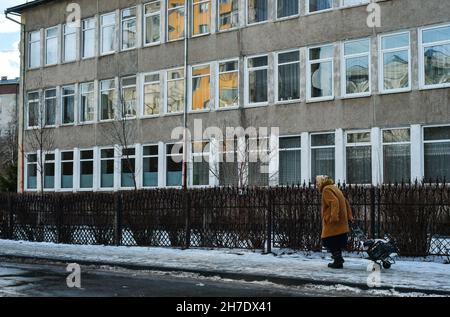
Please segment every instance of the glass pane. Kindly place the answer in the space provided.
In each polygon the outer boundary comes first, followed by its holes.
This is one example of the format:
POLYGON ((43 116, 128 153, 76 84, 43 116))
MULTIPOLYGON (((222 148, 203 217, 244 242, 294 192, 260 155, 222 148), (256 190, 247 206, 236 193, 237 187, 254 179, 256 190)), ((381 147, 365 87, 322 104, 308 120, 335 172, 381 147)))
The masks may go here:
POLYGON ((277 17, 280 18, 286 17, 294 15, 297 15, 299 11, 298 4, 299 4, 297 0, 278 0, 277 3, 277 17))
MULTIPOLYGON (((83 188, 92 188, 93 186, 93 161, 85 161, 87 162, 82 162, 80 163, 80 167, 81 171, 80 172, 80 187, 83 188)), ((85 153, 91 152, 93 151, 85 151, 85 153)))
POLYGON ((311 149, 311 173, 312 181, 315 182, 316 176, 321 175, 327 175, 334 179, 335 171, 335 148, 323 148, 321 149, 311 149))
POLYGON ((351 133, 347 134, 347 143, 361 143, 370 142, 371 138, 371 133, 369 132, 363 132, 361 133, 351 133))
POLYGON ((158 146, 154 145, 156 146, 145 146, 143 151, 143 155, 147 156, 150 155, 156 155, 157 157, 158 153, 158 146))
POLYGON ((311 98, 326 97, 333 95, 332 85, 333 87, 333 75, 332 62, 322 62, 324 63, 319 63, 311 65, 311 98))
POLYGON ((103 160, 101 163, 101 187, 104 188, 110 188, 114 186, 114 160, 103 160))
POLYGON ((219 30, 225 30, 233 28, 239 26, 239 0, 219 0, 219 30))
POLYGON ((291 100, 300 99, 300 71, 299 67, 300 67, 298 63, 293 63, 295 64, 280 65, 278 71, 278 97, 279 101, 291 100))
POLYGON ((279 181, 280 185, 292 185, 301 184, 301 150, 296 150, 294 151, 284 151, 280 152, 279 157, 279 181))
POLYGON ((382 49, 391 49, 403 47, 409 47, 409 33, 405 33, 401 34, 397 34, 388 36, 383 36, 382 39, 382 49))
POLYGON ((410 145, 406 144, 404 145, 385 145, 383 148, 383 167, 384 183, 406 182, 410 182, 411 172, 410 145))
POLYGON ((195 186, 204 185, 208 185, 209 183, 209 162, 205 161, 201 161, 203 162, 193 162, 193 185, 195 186))
POLYGON ((269 182, 269 175, 267 172, 267 165, 263 165, 262 163, 258 161, 259 162, 249 162, 248 165, 248 182, 249 186, 268 186, 269 182))
POLYGON ((57 63, 58 57, 58 53, 57 55, 58 49, 58 42, 57 38, 51 38, 46 41, 46 64, 53 64, 57 63))
POLYGON ((86 58, 95 56, 95 29, 89 29, 91 30, 84 31, 83 34, 83 57, 86 58))
POLYGON ((66 35, 64 37, 64 61, 72 61, 76 59, 76 34, 74 33, 70 33, 72 34, 66 35))
POLYGON ((205 34, 210 32, 211 12, 210 1, 195 4, 199 1, 194 1, 193 10, 193 35, 205 34))
POLYGON ((101 158, 114 158, 114 149, 102 149, 101 152, 101 158))
POLYGON ((192 72, 192 76, 204 76, 202 77, 192 77, 192 109, 195 110, 208 109, 210 106, 210 70, 209 66, 205 67, 194 68, 192 72))
POLYGON ((284 137, 279 139, 279 148, 282 149, 297 148, 301 148, 301 137, 284 137))
POLYGON ((359 146, 357 147, 347 147, 346 154, 347 184, 368 184, 372 183, 372 175, 371 152, 371 146, 359 146))
POLYGON ((266 21, 268 17, 268 0, 248 0, 248 24, 266 21))
POLYGON ((387 130, 383 131, 383 142, 387 143, 402 142, 409 142, 410 140, 410 130, 408 129, 395 129, 391 130, 387 130))
POLYGON ((219 108, 222 108, 234 106, 239 106, 239 92, 238 88, 239 82, 239 72, 234 72, 232 73, 219 74, 219 108))
POLYGON ((137 32, 136 19, 133 19, 122 22, 122 49, 127 49, 132 48, 136 46, 136 34, 137 32))
POLYGON ((185 11, 183 6, 182 8, 174 10, 170 10, 168 14, 168 41, 180 39, 184 37, 184 26, 185 22, 184 21, 185 11))
POLYGON ((424 140, 426 141, 439 140, 450 140, 450 126, 447 126, 443 127, 434 127, 424 128, 424 140))
POLYGON ((349 42, 344 44, 344 54, 347 55, 366 53, 370 52, 369 51, 370 46, 370 42, 367 38, 362 40, 349 42))
POLYGON ((308 0, 309 2, 309 12, 314 12, 328 9, 332 8, 332 0, 308 0))
POLYGON ((124 187, 135 187, 135 160, 131 158, 129 159, 122 159, 121 162, 121 186, 124 187))
POLYGON ((346 59, 346 94, 352 94, 369 92, 370 87, 369 74, 369 60, 368 56, 359 57, 351 58, 346 59))
POLYGON ((73 152, 64 152, 62 153, 61 154, 61 159, 65 161, 72 160, 73 160, 73 152))
POLYGON ((335 145, 335 134, 333 133, 329 133, 331 134, 323 134, 311 135, 311 146, 331 146, 335 145))
POLYGON ((167 110, 169 113, 180 112, 184 111, 184 88, 185 90, 184 80, 178 80, 174 81, 170 81, 167 83, 168 95, 167 106, 167 110))
POLYGON ((146 84, 144 87, 144 114, 147 115, 154 115, 159 114, 159 111, 161 99, 161 94, 159 81, 158 83, 150 84, 146 84))
POLYGON ((450 39, 450 26, 446 26, 444 27, 436 28, 429 30, 424 30, 422 39, 424 44, 429 43, 431 43, 441 41, 449 41, 450 39))
POLYGON ((424 51, 425 83, 427 85, 431 85, 450 84, 450 44, 445 45, 435 46, 426 48, 425 53, 424 51))
POLYGON ((406 88, 409 87, 409 57, 408 51, 397 51, 399 52, 385 53, 383 57, 384 63, 384 89, 387 90, 406 88))
POLYGON ((450 142, 446 142, 442 143, 430 143, 424 144, 425 176, 425 180, 434 180, 438 179, 442 181, 445 179, 446 182, 450 181, 450 142))
POLYGON ((146 44, 148 44, 158 42, 160 41, 160 14, 146 18, 145 26, 146 30, 145 29, 146 39, 145 38, 146 44))
POLYGON ((300 54, 299 51, 293 51, 295 52, 281 53, 278 56, 278 63, 280 64, 294 62, 299 62, 300 58, 300 54))
POLYGON ((67 163, 62 163, 61 180, 61 187, 64 188, 72 188, 73 186, 73 163, 71 162, 65 162, 67 163))
POLYGON ((182 184, 182 156, 170 156, 167 158, 166 186, 181 186, 182 184))
POLYGON ((102 40, 101 51, 102 53, 114 51, 114 45, 115 27, 113 26, 109 26, 107 27, 103 27, 102 30, 102 40))
POLYGON ((267 77, 267 69, 261 69, 263 70, 251 71, 249 74, 249 99, 250 103, 267 102, 268 98, 267 77))
POLYGON ((80 158, 83 159, 93 159, 93 151, 89 150, 87 151, 80 151, 80 158))
POLYGON ((268 65, 268 57, 266 56, 261 56, 259 57, 249 58, 248 61, 248 68, 251 68, 264 67, 268 65))
POLYGON ((332 45, 328 45, 326 46, 309 49, 310 59, 311 61, 316 60, 328 58, 332 58, 333 56, 334 49, 332 45))
POLYGON ((220 63, 219 68, 219 72, 225 72, 238 71, 238 61, 228 61, 230 62, 226 62, 220 63))

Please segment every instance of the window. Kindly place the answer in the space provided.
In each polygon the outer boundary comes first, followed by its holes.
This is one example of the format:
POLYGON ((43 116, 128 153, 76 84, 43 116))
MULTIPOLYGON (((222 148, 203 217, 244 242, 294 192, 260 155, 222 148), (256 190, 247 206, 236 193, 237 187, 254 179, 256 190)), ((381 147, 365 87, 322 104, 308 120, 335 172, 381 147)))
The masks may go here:
POLYGON ((235 61, 227 61, 219 63, 219 74, 218 81, 219 79, 218 87, 219 91, 218 96, 219 100, 218 104, 219 108, 235 107, 239 106, 239 63, 236 59, 235 61))
POLYGON ((54 189, 55 185, 55 154, 51 153, 49 153, 44 155, 44 189, 54 189))
MULTIPOLYGON (((251 139, 247 139, 247 154, 246 162, 248 162, 248 168, 247 166, 248 176, 248 186, 269 186, 269 169, 268 171, 269 163, 268 161, 269 157, 269 138, 259 138, 257 139, 253 138, 251 139)), ((245 166, 241 171, 244 170, 245 172, 245 166)))
POLYGON ((211 10, 210 12, 211 4, 211 0, 192 0, 192 20, 193 26, 192 35, 195 36, 210 33, 211 15, 211 10))
POLYGON ((371 136, 371 132, 349 132, 346 136, 346 182, 349 184, 368 184, 372 183, 372 163, 371 136))
POLYGON ((434 180, 438 179, 442 181, 445 179, 446 182, 450 181, 450 126, 443 127, 428 127, 424 128, 424 164, 425 180, 434 180))
POLYGON ((278 95, 278 101, 296 100, 300 98, 300 55, 299 51, 290 52, 282 53, 277 54, 278 71, 277 75, 278 85, 277 89, 278 95))
POLYGON ((73 187, 73 182, 74 160, 74 156, 72 151, 67 151, 69 152, 61 152, 61 188, 66 189, 74 188, 73 187))
POLYGON ((193 142, 192 145, 192 186, 202 186, 209 185, 209 169, 210 171, 209 162, 209 142, 204 142, 201 141, 197 142, 193 142))
POLYGON ((253 24, 262 22, 267 21, 268 17, 268 0, 247 0, 248 10, 247 23, 249 24, 253 24))
POLYGON ((218 27, 219 31, 229 30, 235 28, 239 26, 239 0, 218 0, 218 27))
POLYGON ((166 186, 182 186, 182 181, 183 159, 183 148, 181 144, 167 144, 166 147, 166 186))
POLYGON ((277 0, 277 17, 278 19, 297 15, 299 14, 299 1, 297 0, 277 0))
POLYGON ((103 188, 113 188, 114 186, 114 163, 115 157, 113 148, 109 148, 111 149, 101 149, 100 168, 101 172, 100 183, 100 187, 103 188))
POLYGON ((50 89, 45 91, 44 95, 45 103, 45 120, 44 125, 47 126, 55 126, 56 122, 56 114, 57 94, 56 89, 50 89))
POLYGON ((161 89, 160 76, 158 72, 153 74, 145 75, 144 78, 144 111, 143 115, 146 116, 158 115, 160 111, 161 97, 161 89))
POLYGON ((82 22, 82 58, 87 58, 94 57, 95 55, 95 48, 96 26, 96 19, 94 18, 89 18, 91 19, 87 19, 82 22))
POLYGON ((136 77, 134 76, 132 77, 122 78, 121 83, 122 87, 121 118, 136 117, 137 93, 136 82, 136 77))
POLYGON ((144 11, 145 17, 144 15, 145 23, 144 28, 145 36, 144 34, 145 40, 145 44, 152 44, 160 42, 161 24, 161 5, 160 0, 152 1, 144 5, 144 11))
POLYGON ((159 151, 158 149, 158 145, 143 146, 143 187, 158 187, 158 168, 159 160, 158 155, 159 151))
POLYGON ((168 29, 167 31, 168 37, 168 41, 172 41, 177 40, 184 38, 185 28, 185 0, 168 0, 167 7, 167 12, 168 20, 167 25, 168 29))
POLYGON ((260 56, 258 57, 248 58, 247 63, 247 70, 248 86, 247 90, 248 94, 248 99, 247 104, 251 104, 264 103, 268 101, 268 56, 260 56))
POLYGON ((75 86, 66 86, 62 88, 62 124, 73 124, 74 122, 74 116, 75 94, 75 86))
POLYGON ((136 36, 137 32, 136 17, 136 8, 131 8, 125 9, 121 11, 121 30, 122 50, 132 49, 136 47, 136 41, 137 37, 136 36))
POLYGON ((317 100, 332 99, 334 96, 334 87, 333 80, 334 76, 333 65, 333 57, 334 49, 332 45, 330 45, 309 49, 308 72, 307 100, 317 100))
POLYGON ((28 93, 28 108, 27 123, 27 127, 30 128, 39 127, 40 113, 40 96, 39 92, 31 92, 33 93, 28 93))
POLYGON ((101 16, 101 46, 100 44, 102 54, 106 54, 114 52, 115 48, 115 35, 116 25, 115 27, 116 20, 115 22, 116 17, 115 13, 112 13, 101 16))
POLYGON ((388 35, 382 36, 380 40, 381 49, 380 58, 381 58, 380 63, 381 67, 380 72, 381 76, 380 81, 381 92, 393 92, 409 90, 410 88, 410 35, 408 31, 407 33, 388 35))
POLYGON ((77 56, 76 51, 77 34, 76 33, 77 29, 76 27, 72 27, 68 25, 64 25, 63 28, 63 37, 64 41, 63 48, 63 61, 65 62, 75 61, 77 56))
POLYGON ((410 138, 410 129, 394 129, 392 130, 383 130, 383 171, 384 183, 392 183, 405 181, 409 181, 411 176, 411 161, 410 138))
POLYGON ((80 110, 80 122, 85 123, 94 121, 95 106, 94 99, 94 83, 92 82, 90 83, 84 83, 80 85, 80 103, 81 101, 80 110))
POLYGON ((26 178, 27 184, 26 188, 29 189, 37 189, 37 171, 38 169, 37 154, 29 154, 26 156, 27 180, 26 178))
POLYGON ((335 175, 335 133, 328 133, 326 134, 311 134, 311 178, 314 183, 317 175, 327 175, 334 179, 335 175))
POLYGON ((136 169, 135 164, 135 158, 136 153, 134 148, 122 148, 121 167, 121 188, 129 188, 136 187, 135 170, 136 169))
POLYGON ((370 1, 368 0, 342 0, 342 6, 345 7, 355 6, 363 4, 366 4, 370 1))
POLYGON ((327 10, 331 9, 333 5, 333 0, 307 0, 308 6, 308 12, 311 13, 320 11, 327 10))
POLYGON ((421 30, 421 64, 420 68, 421 76, 421 85, 428 88, 450 87, 450 25, 445 26, 430 28, 421 30))
POLYGON ((232 140, 220 141, 219 146, 219 182, 220 186, 239 186, 239 164, 237 156, 237 139, 232 140))
POLYGON ((210 108, 210 64, 207 65, 192 67, 192 101, 191 99, 192 110, 204 110, 210 108))
POLYGON ((294 136, 292 137, 281 137, 279 140, 279 185, 292 185, 301 184, 301 136, 294 136))
POLYGON ((93 187, 94 162, 94 154, 93 150, 81 150, 80 153, 80 188, 83 189, 92 189, 93 187))
POLYGON ((350 41, 343 44, 343 66, 342 68, 345 72, 344 76, 342 77, 345 81, 342 86, 344 90, 342 95, 346 96, 365 95, 370 94, 370 39, 362 39, 364 40, 350 41))
POLYGON ((167 71, 167 79, 166 77, 167 83, 167 113, 176 113, 184 111, 185 86, 184 75, 184 68, 167 71))
POLYGON ((48 65, 52 65, 57 64, 58 60, 58 30, 57 26, 52 28, 46 29, 46 43, 45 48, 46 52, 45 57, 45 64, 48 65))
POLYGON ((35 31, 29 33, 29 68, 35 68, 40 67, 41 63, 41 59, 40 42, 41 44, 40 35, 40 31, 35 31))
POLYGON ((100 82, 100 120, 110 120, 114 119, 114 108, 116 103, 115 80, 111 79, 112 80, 104 80, 100 82))

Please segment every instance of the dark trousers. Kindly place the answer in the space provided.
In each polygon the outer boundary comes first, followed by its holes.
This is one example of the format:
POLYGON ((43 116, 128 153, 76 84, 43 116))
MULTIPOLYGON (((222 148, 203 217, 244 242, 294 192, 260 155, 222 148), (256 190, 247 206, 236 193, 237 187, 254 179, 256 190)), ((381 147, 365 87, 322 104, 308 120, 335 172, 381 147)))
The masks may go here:
POLYGON ((348 235, 347 233, 339 235, 325 238, 322 239, 323 246, 332 254, 333 259, 342 259, 342 250, 346 249, 348 241, 348 235))

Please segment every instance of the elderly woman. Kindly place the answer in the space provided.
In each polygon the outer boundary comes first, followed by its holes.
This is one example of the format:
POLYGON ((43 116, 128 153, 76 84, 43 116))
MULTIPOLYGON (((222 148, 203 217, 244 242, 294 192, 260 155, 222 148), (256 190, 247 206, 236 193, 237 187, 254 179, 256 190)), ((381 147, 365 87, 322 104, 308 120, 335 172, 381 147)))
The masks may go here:
POLYGON ((325 248, 327 248, 332 255, 333 263, 328 264, 328 267, 335 269, 342 269, 343 267, 344 260, 342 256, 342 250, 346 248, 348 238, 348 234, 350 231, 349 224, 353 219, 351 208, 348 201, 344 196, 341 190, 335 185, 333 180, 327 176, 317 176, 316 181, 317 188, 322 195, 321 211, 322 215, 322 241, 325 248))

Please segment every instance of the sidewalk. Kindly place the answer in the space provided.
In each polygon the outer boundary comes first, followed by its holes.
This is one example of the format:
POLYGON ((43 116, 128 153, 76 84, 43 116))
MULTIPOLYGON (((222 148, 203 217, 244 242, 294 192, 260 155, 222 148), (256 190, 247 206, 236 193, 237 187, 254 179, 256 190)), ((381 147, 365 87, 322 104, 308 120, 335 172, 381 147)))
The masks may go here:
MULTIPOLYGON (((309 254, 305 253, 281 254, 276 256, 272 254, 265 255, 260 253, 246 250, 204 250, 192 249, 186 250, 162 248, 120 247, 62 245, 16 241, 0 240, 0 256, 7 257, 21 257, 68 262, 77 262, 81 264, 93 264, 117 266, 140 269, 191 272, 220 277, 250 280, 267 280, 284 284, 297 285, 309 283, 324 285, 333 285, 337 284, 360 287, 367 290, 367 280, 370 273, 367 268, 371 261, 362 258, 362 255, 352 255, 346 258, 345 268, 341 270, 332 270, 326 267, 329 260, 329 254, 315 253, 309 254)), ((450 296, 450 265, 434 262, 403 260, 398 262, 389 270, 381 270, 381 287, 405 291, 413 291, 446 294, 450 296)))

